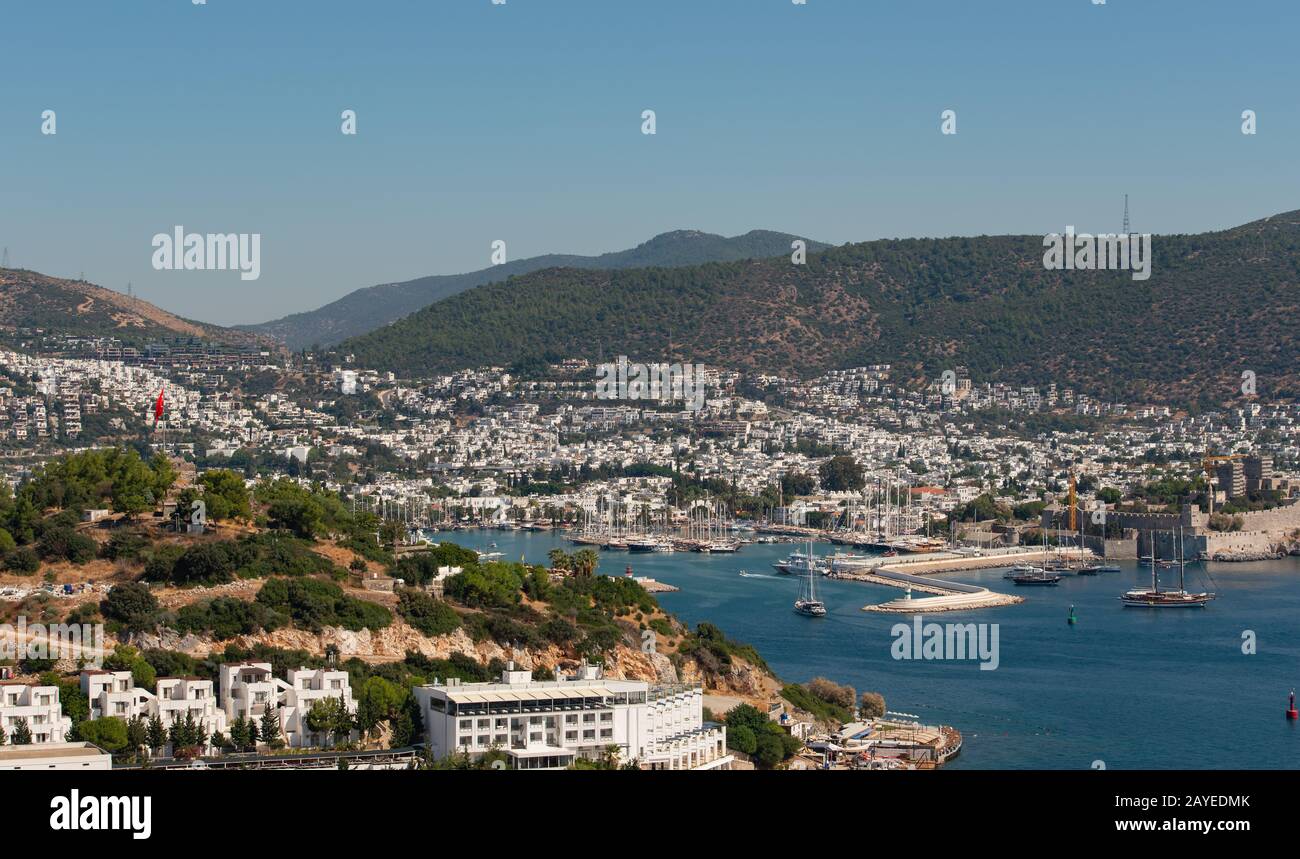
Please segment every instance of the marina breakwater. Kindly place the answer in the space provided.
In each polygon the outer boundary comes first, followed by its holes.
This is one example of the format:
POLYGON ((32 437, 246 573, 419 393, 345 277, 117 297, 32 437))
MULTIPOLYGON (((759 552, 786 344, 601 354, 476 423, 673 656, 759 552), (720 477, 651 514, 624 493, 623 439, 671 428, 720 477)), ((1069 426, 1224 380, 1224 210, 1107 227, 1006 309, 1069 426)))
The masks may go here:
MULTIPOLYGON (((945 580, 927 574, 976 570, 1011 566, 1015 564, 1053 559, 1059 556, 1055 550, 1024 550, 986 555, 973 556, 944 553, 900 560, 889 558, 874 559, 861 565, 832 573, 833 578, 861 581, 906 589, 904 597, 882 603, 862 607, 866 611, 908 613, 959 611, 1016 604, 1024 601, 1022 597, 996 592, 980 586, 945 580), (931 595, 914 599, 911 593, 915 590, 931 595)), ((1083 559, 1092 557, 1088 552, 1074 551, 1064 554, 1067 558, 1083 559)))
POLYGON ((885 569, 878 569, 871 573, 849 574, 838 576, 903 588, 907 591, 903 597, 880 604, 864 606, 863 611, 870 611, 908 614, 967 610, 1023 603, 1023 598, 993 591, 980 586, 954 582, 885 569), (918 598, 912 596, 912 590, 919 590, 932 595, 918 598))

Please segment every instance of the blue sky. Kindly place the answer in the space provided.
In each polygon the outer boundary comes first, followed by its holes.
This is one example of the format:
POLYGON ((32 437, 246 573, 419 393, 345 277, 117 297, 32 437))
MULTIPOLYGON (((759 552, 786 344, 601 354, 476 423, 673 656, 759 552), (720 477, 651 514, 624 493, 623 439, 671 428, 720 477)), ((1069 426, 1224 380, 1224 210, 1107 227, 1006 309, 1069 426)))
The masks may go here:
POLYGON ((1118 230, 1126 191, 1136 231, 1197 233, 1299 208, 1297 2, 1261 0, 905 0, 552 0, 211 0, 199 7, 186 0, 5 0, 0 65, 0 238, 14 265, 126 289, 181 315, 218 323, 256 322, 319 306, 360 286, 486 267, 493 239, 506 240, 511 260, 548 252, 597 253, 630 247, 666 229, 693 228, 732 235, 757 228, 789 231, 836 243, 891 237, 1118 230), (150 238, 179 224, 197 232, 261 233, 261 279, 242 282, 235 272, 154 272, 150 238), (358 111, 358 135, 340 134, 342 110, 358 111), (940 112, 957 111, 957 135, 940 135, 940 112), (1244 109, 1258 112, 1258 135, 1239 132, 1244 109), (57 112, 57 136, 41 135, 41 111, 57 112), (644 109, 657 112, 657 135, 640 133, 644 109))

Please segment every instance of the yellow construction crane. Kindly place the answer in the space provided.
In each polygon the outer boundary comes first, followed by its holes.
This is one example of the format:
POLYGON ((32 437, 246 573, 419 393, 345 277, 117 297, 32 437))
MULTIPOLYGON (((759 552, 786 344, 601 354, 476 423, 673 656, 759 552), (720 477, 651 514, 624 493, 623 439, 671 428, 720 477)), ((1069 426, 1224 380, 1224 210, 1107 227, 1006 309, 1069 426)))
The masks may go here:
POLYGON ((1074 474, 1071 470, 1069 484, 1069 527, 1072 532, 1077 532, 1077 492, 1076 479, 1074 474))

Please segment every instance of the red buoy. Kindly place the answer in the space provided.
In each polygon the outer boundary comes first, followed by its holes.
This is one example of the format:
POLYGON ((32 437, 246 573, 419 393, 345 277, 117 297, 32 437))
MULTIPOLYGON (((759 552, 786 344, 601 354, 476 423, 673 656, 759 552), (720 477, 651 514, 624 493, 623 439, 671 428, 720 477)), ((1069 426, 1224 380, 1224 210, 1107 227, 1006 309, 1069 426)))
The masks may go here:
POLYGON ((1295 701, 1295 693, 1293 689, 1290 694, 1289 703, 1289 707, 1286 713, 1286 718, 1289 720, 1296 720, 1300 717, 1300 713, 1297 712, 1295 701))

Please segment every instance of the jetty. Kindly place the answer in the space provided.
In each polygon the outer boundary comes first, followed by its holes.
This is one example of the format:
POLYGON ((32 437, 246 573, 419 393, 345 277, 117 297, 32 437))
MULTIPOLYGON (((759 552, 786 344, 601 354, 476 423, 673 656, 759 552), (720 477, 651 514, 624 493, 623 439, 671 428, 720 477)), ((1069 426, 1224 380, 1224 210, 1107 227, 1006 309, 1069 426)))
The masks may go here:
POLYGON ((1024 601, 1022 597, 993 591, 981 586, 936 578, 934 574, 1009 567, 1019 564, 1066 558, 1082 560, 1092 557, 1090 552, 1076 550, 1009 549, 975 554, 956 552, 945 552, 902 558, 884 557, 837 564, 834 555, 830 559, 832 570, 829 577, 880 584, 905 589, 905 596, 881 604, 864 606, 862 610, 898 613, 957 611, 1016 604, 1024 601), (912 591, 917 591, 930 595, 914 599, 912 591))
POLYGON ((1016 604, 1024 601, 1023 597, 992 591, 980 586, 881 570, 872 575, 867 581, 905 588, 905 596, 880 604, 864 606, 863 611, 911 614, 959 611, 1016 604), (913 599, 912 592, 915 588, 934 595, 913 599))

